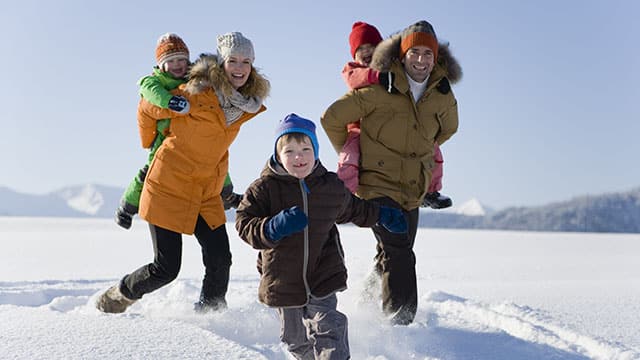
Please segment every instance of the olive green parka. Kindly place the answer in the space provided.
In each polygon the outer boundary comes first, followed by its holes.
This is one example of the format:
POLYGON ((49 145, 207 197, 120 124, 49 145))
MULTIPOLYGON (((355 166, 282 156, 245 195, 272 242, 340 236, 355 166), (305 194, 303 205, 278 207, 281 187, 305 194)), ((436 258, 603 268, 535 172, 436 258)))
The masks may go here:
POLYGON ((394 72, 395 77, 392 94, 379 84, 351 91, 330 105, 322 116, 321 123, 336 152, 340 152, 347 138, 347 124, 361 118, 359 183, 357 195, 365 199, 390 197, 408 211, 417 208, 421 203, 431 181, 431 170, 434 165, 434 141, 441 145, 457 131, 458 125, 457 101, 449 85, 461 79, 461 70, 457 61, 449 51, 448 46, 440 44, 437 62, 429 76, 426 89, 422 97, 414 102, 404 68, 398 57, 400 40, 400 34, 382 41, 375 49, 371 67, 377 70, 394 72))

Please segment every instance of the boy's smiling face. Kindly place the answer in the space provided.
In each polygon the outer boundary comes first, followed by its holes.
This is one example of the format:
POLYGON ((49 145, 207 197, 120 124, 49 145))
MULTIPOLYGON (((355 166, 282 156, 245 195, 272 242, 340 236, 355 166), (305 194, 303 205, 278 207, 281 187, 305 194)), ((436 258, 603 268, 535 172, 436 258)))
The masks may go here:
POLYGON ((173 58, 164 63, 163 67, 163 71, 167 72, 177 79, 184 78, 187 74, 189 63, 187 59, 181 58, 173 58))
POLYGON ((289 174, 296 177, 296 178, 303 179, 311 173, 315 164, 315 158, 313 146, 308 136, 304 136, 304 140, 300 142, 293 138, 289 138, 288 140, 281 138, 282 143, 278 148, 278 159, 289 174))

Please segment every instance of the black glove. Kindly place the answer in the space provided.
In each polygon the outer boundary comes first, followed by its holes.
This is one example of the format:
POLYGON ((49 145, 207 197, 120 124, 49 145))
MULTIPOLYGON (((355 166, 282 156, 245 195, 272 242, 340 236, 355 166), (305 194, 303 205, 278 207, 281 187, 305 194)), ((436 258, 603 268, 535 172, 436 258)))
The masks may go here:
POLYGON ((222 197, 224 208, 224 210, 228 210, 232 208, 236 208, 237 209, 243 197, 241 194, 233 193, 232 193, 226 197, 222 197))
POLYGON ((190 106, 188 100, 181 96, 172 96, 168 104, 168 108, 180 114, 186 114, 189 112, 190 106))
POLYGON ((391 72, 380 72, 378 78, 380 86, 381 85, 386 89, 388 93, 392 93, 397 92, 393 85, 395 78, 395 74, 391 72))
POLYGON ((229 184, 224 186, 221 192, 221 197, 223 202, 224 210, 228 210, 232 208, 237 208, 239 204, 242 199, 242 195, 233 192, 233 184, 229 184))
POLYGON ((408 228, 406 220, 402 211, 398 209, 384 206, 380 206, 378 223, 382 226, 388 231, 392 233, 406 233, 408 228))
POLYGON ((303 230, 307 226, 308 222, 307 216, 301 208, 296 206, 282 210, 268 221, 265 226, 265 234, 271 241, 276 242, 287 236, 303 230))

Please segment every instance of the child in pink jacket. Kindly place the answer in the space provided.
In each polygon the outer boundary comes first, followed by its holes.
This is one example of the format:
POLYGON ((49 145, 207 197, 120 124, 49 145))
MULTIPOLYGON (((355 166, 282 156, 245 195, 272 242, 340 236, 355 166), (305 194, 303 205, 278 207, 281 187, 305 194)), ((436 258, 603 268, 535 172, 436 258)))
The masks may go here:
MULTIPOLYGON (((354 23, 349 37, 350 51, 354 61, 346 63, 342 71, 342 75, 345 82, 350 89, 356 89, 374 84, 380 84, 391 92, 393 88, 393 73, 379 72, 369 67, 375 47, 382 41, 382 37, 375 26, 359 21, 354 23)), ((340 179, 344 182, 346 187, 353 193, 357 193, 360 151, 359 147, 360 125, 359 120, 348 125, 348 137, 339 156, 337 173, 340 179)), ((423 206, 438 209, 449 208, 452 204, 451 198, 439 193, 442 188, 443 166, 443 157, 439 146, 436 142, 434 150, 434 165, 431 182, 423 202, 423 206)))

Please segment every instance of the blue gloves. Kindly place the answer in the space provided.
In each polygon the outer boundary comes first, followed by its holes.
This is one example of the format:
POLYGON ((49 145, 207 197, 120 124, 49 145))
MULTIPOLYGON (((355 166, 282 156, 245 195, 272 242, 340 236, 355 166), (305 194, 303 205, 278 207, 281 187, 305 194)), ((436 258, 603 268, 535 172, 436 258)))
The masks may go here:
POLYGON ((406 220, 402 211, 398 209, 384 206, 380 206, 378 224, 383 226, 386 230, 392 233, 406 233, 408 229, 406 220))
POLYGON ((265 234, 271 241, 276 242, 289 235, 303 230, 307 226, 308 222, 307 216, 301 208, 296 206, 282 210, 268 221, 265 226, 265 234))
POLYGON ((181 96, 172 96, 169 101, 168 104, 168 108, 178 113, 183 115, 188 113, 190 108, 190 104, 189 104, 188 100, 181 96))

